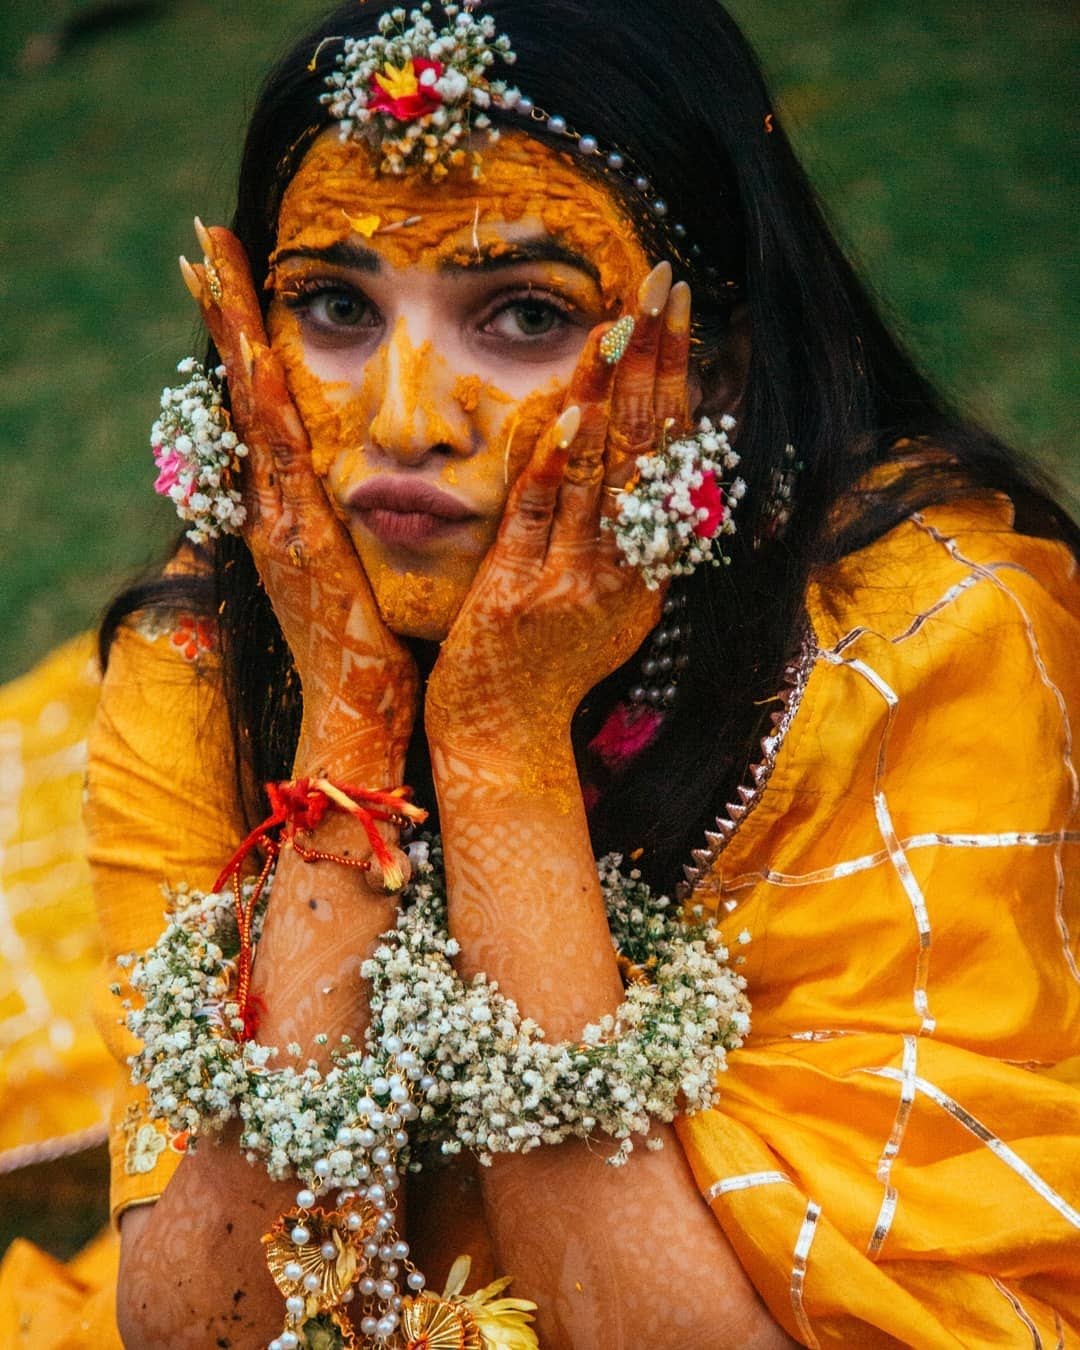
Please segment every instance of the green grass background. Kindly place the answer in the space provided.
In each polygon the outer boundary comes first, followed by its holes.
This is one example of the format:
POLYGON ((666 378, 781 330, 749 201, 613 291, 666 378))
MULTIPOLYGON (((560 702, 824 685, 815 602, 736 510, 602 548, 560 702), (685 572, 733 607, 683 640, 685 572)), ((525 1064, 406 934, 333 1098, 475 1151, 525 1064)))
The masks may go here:
MULTIPOLYGON (((5 1, 0 18, 0 582, 0 679, 21 672, 63 637, 91 624, 114 589, 159 554, 174 531, 170 513, 153 495, 146 432, 177 359, 197 347, 192 307, 176 273, 176 254, 196 251, 189 220, 196 210, 210 222, 227 217, 241 130, 266 62, 322 8, 310 0, 175 0, 147 22, 99 35, 41 70, 20 70, 19 57, 32 31, 48 30, 89 5, 88 0, 5 1)), ((1080 474, 1072 439, 1078 406, 1068 367, 1077 336, 1072 249, 1078 201, 1067 171, 1080 20, 1065 0, 954 0, 734 0, 731 7, 756 42, 774 79, 778 110, 800 145, 841 229, 909 341, 973 411, 1055 466, 1075 490, 1080 474)), ((0 1249, 19 1231, 66 1255, 94 1230, 104 1212, 101 1150, 65 1169, 32 1169, 0 1186, 0 1249)))
MULTIPOLYGON (((31 32, 55 26, 90 1, 7 2, 0 24, 0 307, 0 678, 21 672, 58 640, 93 622, 111 591, 160 552, 172 530, 168 511, 152 494, 146 432, 176 360, 195 346, 192 308, 175 269, 176 254, 196 252, 189 221, 196 210, 210 222, 227 216, 242 124, 268 59, 322 7, 311 0, 173 0, 148 21, 99 35, 41 70, 21 70, 18 59, 31 32)), ((1071 128, 1068 72, 1078 64, 1078 14, 1063 0, 955 0, 734 0, 732 9, 756 42, 774 79, 778 108, 804 152, 840 227, 901 327, 926 361, 979 415, 1059 468, 1073 488, 1080 478, 1071 443, 1077 402, 1067 374, 1077 328, 1066 285, 1077 202, 1066 169, 1071 128)))

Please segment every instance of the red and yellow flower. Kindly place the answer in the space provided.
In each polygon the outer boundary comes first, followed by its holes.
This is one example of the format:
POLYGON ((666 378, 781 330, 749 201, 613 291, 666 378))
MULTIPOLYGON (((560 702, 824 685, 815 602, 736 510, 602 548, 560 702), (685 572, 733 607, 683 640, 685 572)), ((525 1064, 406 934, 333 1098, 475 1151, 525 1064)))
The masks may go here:
POLYGON ((384 64, 382 72, 376 72, 371 79, 371 93, 368 104, 369 110, 383 112, 402 122, 414 121, 436 110, 444 101, 435 86, 445 67, 440 61, 424 58, 415 58, 396 68, 390 61, 384 64))

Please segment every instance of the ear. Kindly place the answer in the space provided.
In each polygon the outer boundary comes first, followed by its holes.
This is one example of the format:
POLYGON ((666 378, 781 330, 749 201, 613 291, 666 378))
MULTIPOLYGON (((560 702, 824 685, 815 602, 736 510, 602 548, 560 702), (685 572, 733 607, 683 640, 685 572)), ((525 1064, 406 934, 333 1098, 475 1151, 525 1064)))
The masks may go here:
POLYGON ((740 419, 752 350, 748 305, 740 304, 733 308, 728 326, 717 349, 698 368, 692 368, 689 381, 690 400, 695 419, 705 416, 715 419, 725 414, 740 419))

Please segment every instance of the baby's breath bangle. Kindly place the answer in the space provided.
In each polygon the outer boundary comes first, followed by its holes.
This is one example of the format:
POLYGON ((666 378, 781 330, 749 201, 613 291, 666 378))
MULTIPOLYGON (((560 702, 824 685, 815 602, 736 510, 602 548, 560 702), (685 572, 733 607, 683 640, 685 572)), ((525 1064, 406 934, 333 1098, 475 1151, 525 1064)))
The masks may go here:
POLYGON ((466 984, 450 964, 458 945, 448 934, 440 854, 435 843, 430 858, 422 855, 392 942, 385 937, 362 970, 372 984, 372 1029, 375 1037, 400 1036, 425 1063, 434 1082, 422 1103, 413 1138, 438 1142, 444 1154, 469 1149, 484 1163, 496 1154, 527 1151, 571 1138, 613 1137, 620 1145, 607 1161, 622 1164, 632 1149, 632 1136, 648 1136, 653 1121, 698 1112, 714 1103, 727 1049, 739 1046, 750 1025, 743 980, 727 966, 727 954, 715 929, 698 914, 688 914, 652 892, 635 870, 623 876, 619 854, 600 859, 598 870, 613 940, 627 984, 626 999, 615 1014, 585 1028, 578 1042, 554 1042, 481 972, 466 984))
POLYGON ((632 483, 615 497, 614 511, 602 518, 601 527, 611 532, 627 563, 640 569, 648 587, 653 590, 670 577, 690 574, 700 565, 718 565, 729 560, 722 550, 723 538, 736 532, 732 514, 745 492, 745 483, 739 476, 723 482, 723 473, 737 467, 739 460, 726 435, 737 424, 726 414, 716 424, 702 417, 695 434, 668 441, 666 431, 656 452, 638 457, 632 483))
MULTIPOLYGON (((482 1156, 530 1149, 570 1137, 608 1134, 620 1141, 620 1159, 632 1134, 647 1135, 650 1120, 703 1109, 713 1102, 726 1050, 741 1044, 749 1022, 743 979, 732 971, 716 930, 698 914, 688 914, 651 891, 635 870, 623 876, 618 855, 608 855, 597 864, 613 939, 629 988, 618 1013, 584 1029, 579 1041, 548 1044, 541 1029, 482 973, 465 982, 451 963, 459 948, 446 929, 446 902, 439 840, 423 838, 408 847, 413 870, 395 928, 384 935, 361 971, 372 983, 372 1021, 362 1048, 345 1038, 330 1051, 332 1066, 324 1073, 315 1065, 270 1067, 279 1051, 245 1038, 245 1023, 234 986, 240 942, 233 894, 175 891, 168 927, 157 944, 133 965, 130 982, 144 1002, 127 1013, 127 1026, 143 1044, 130 1061, 133 1082, 146 1084, 153 1114, 196 1136, 218 1130, 233 1116, 242 1120, 241 1146, 278 1180, 294 1173, 313 1186, 353 1186, 372 1145, 364 1123, 374 1116, 394 1132, 409 1126, 415 1138, 438 1141, 448 1153, 470 1148, 482 1156)), ((270 888, 268 884, 252 921, 256 942, 270 888)), ((245 898, 258 883, 244 882, 245 898)))
POLYGON ((740 1045, 750 1025, 743 979, 730 970, 718 933, 699 911, 686 912, 653 893, 635 870, 624 876, 618 854, 599 861, 599 878, 628 995, 616 1014, 584 1029, 579 1042, 554 1043, 481 973, 466 982, 452 966, 458 945, 448 932, 441 846, 437 837, 422 837, 408 847, 412 869, 395 928, 384 934, 361 972, 371 983, 371 1021, 362 1047, 345 1036, 329 1052, 329 1068, 302 1059, 299 1044, 286 1047, 295 1064, 270 1065, 279 1051, 254 1041, 236 990, 242 942, 237 916, 251 906, 251 941, 258 941, 273 878, 235 883, 239 892, 173 891, 168 926, 156 945, 140 958, 122 958, 142 1006, 127 1005, 126 1025, 143 1044, 130 1060, 132 1082, 146 1086, 152 1114, 197 1142, 239 1117, 241 1149, 275 1179, 300 1178, 295 1208, 280 1217, 264 1240, 271 1273, 286 1300, 286 1323, 274 1350, 306 1345, 314 1334, 345 1337, 344 1305, 359 1297, 358 1324, 375 1343, 391 1345, 443 1318, 480 1326, 480 1345, 504 1345, 483 1335, 484 1317, 516 1320, 521 1346, 532 1344, 525 1304, 497 1299, 478 1306, 428 1293, 395 1226, 396 1195, 414 1142, 436 1142, 446 1154, 469 1149, 484 1163, 497 1153, 522 1152, 564 1140, 608 1135, 618 1143, 608 1162, 624 1163, 635 1136, 648 1137, 652 1123, 712 1106, 727 1050, 740 1045))

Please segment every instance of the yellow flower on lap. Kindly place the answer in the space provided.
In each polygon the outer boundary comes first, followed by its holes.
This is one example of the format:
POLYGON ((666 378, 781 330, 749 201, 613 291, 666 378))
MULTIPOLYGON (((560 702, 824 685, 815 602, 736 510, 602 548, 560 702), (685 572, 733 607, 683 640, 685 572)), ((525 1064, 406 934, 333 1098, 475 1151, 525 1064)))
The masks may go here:
POLYGON ((447 1346, 471 1346, 477 1343, 470 1333, 478 1332, 483 1350, 539 1350, 540 1344, 531 1325, 537 1305, 528 1299, 503 1299, 499 1296, 514 1278, 506 1275, 465 1296, 461 1293, 473 1263, 470 1256, 462 1255, 452 1266, 441 1299, 423 1296, 407 1301, 402 1313, 402 1326, 409 1337, 408 1346, 435 1346, 440 1332, 448 1333, 447 1346), (453 1328, 439 1325, 447 1321, 447 1315, 459 1325, 453 1328))

